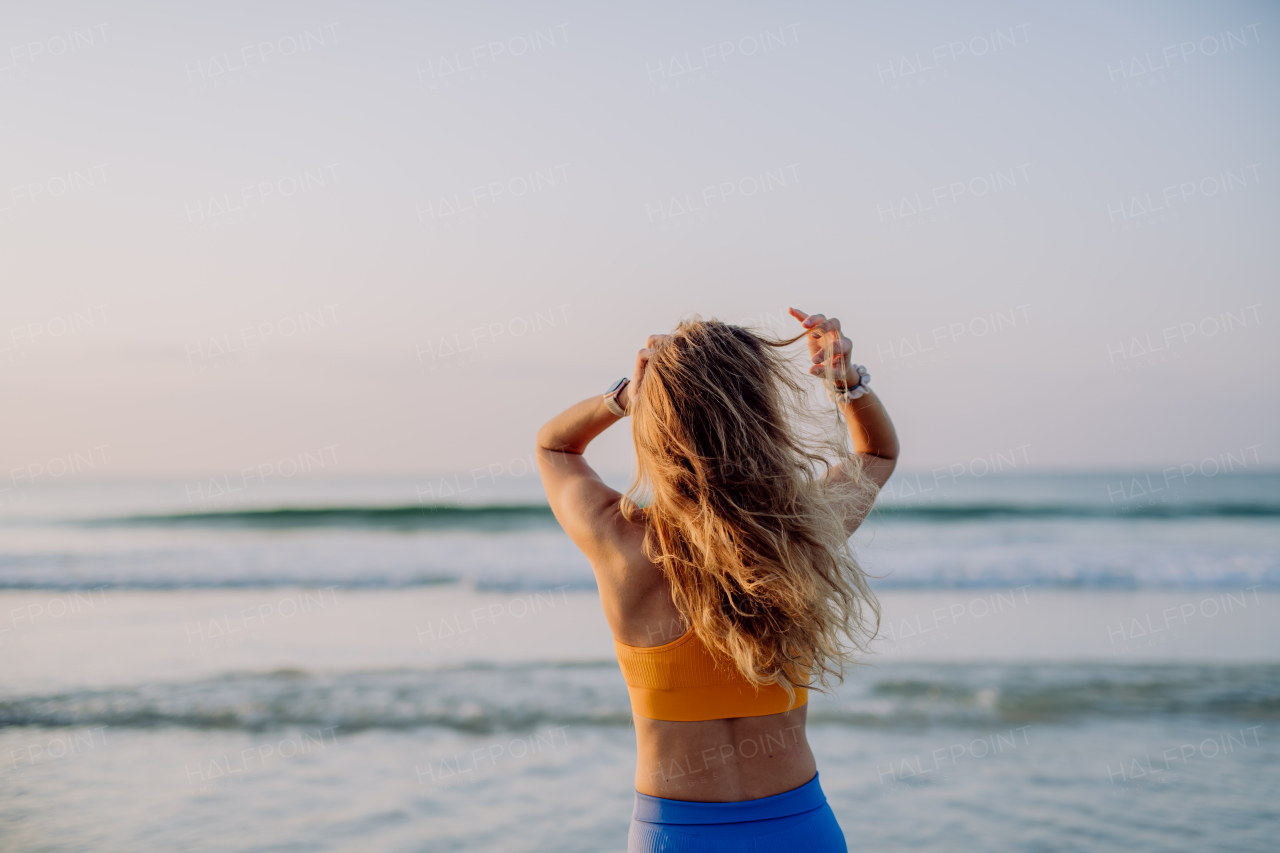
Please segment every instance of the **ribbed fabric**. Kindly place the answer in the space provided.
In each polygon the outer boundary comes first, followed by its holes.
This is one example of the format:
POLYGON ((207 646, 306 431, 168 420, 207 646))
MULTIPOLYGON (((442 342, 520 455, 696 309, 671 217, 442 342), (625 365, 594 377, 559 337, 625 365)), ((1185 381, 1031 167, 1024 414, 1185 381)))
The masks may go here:
POLYGON ((798 788, 775 795, 758 799, 732 802, 702 802, 677 800, 652 796, 636 792, 633 820, 665 824, 716 824, 766 820, 799 814, 823 806, 827 801, 817 773, 811 780, 798 788))
POLYGON ((816 777, 799 788, 770 797, 732 803, 708 803, 671 800, 637 793, 629 837, 628 852, 634 853, 848 853, 845 839, 816 777))
POLYGON ((783 688, 776 685, 758 689, 749 683, 729 660, 718 661, 691 630, 680 638, 665 645, 646 648, 630 646, 615 640, 615 649, 635 714, 651 719, 673 721, 695 721, 771 715, 804 705, 807 701, 807 690, 799 687, 795 692, 795 703, 791 704, 783 688))

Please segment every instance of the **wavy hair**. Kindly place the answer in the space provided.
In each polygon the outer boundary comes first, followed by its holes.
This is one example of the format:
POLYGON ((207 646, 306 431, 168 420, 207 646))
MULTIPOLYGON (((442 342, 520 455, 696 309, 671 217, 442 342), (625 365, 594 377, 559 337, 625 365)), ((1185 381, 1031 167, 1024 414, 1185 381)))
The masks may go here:
POLYGON ((669 580, 675 606, 713 655, 730 659, 742 675, 755 686, 780 685, 794 702, 795 687, 828 689, 879 632, 879 604, 849 546, 845 518, 851 511, 866 514, 878 490, 849 448, 848 430, 841 416, 819 415, 805 374, 782 350, 805 336, 782 340, 744 327, 695 317, 684 321, 654 349, 633 405, 633 432, 638 462, 636 478, 622 499, 627 518, 646 523, 645 551, 669 580), (839 463, 844 477, 824 476, 839 463))

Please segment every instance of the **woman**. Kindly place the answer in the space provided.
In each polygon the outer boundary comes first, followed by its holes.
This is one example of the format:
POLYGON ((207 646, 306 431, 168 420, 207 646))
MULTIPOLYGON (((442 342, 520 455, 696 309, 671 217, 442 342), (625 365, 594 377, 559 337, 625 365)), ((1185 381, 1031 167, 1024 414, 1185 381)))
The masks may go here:
POLYGON ((807 690, 841 679, 852 654, 865 650, 879 623, 878 605, 846 544, 894 469, 898 446, 892 422, 867 384, 866 370, 848 361, 852 343, 840 332, 840 321, 789 309, 806 331, 787 341, 775 340, 717 321, 683 321, 672 335, 650 337, 637 358, 633 377, 558 414, 538 434, 538 461, 550 504, 561 525, 591 562, 632 702, 637 741, 636 800, 629 851, 845 851, 845 840, 819 786, 815 760, 805 736, 807 690), (607 486, 581 456, 591 440, 628 413, 632 415, 639 474, 626 496, 607 486), (804 336, 813 374, 822 377, 843 418, 835 440, 818 436, 806 385, 780 349, 804 336))

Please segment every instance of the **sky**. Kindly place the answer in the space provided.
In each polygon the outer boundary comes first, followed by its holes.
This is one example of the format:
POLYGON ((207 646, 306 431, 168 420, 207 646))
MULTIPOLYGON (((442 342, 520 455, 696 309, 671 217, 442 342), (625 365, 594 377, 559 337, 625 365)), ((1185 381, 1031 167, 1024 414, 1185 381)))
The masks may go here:
MULTIPOLYGON (((0 21, 0 90, 6 123, 0 154, 0 479, 171 478, 324 457, 327 473, 355 476, 474 470, 527 458, 540 424, 627 374, 644 339, 695 313, 792 333, 787 306, 838 317, 900 432, 903 468, 926 470, 1003 452, 1026 470, 1153 469, 1246 451, 1258 467, 1277 464, 1277 223, 1280 8, 1270 3, 713 3, 289 3, 223 3, 192 8, 134 2, 31 4, 0 21)), ((603 470, 630 466, 626 427, 603 435, 590 457, 603 470)))

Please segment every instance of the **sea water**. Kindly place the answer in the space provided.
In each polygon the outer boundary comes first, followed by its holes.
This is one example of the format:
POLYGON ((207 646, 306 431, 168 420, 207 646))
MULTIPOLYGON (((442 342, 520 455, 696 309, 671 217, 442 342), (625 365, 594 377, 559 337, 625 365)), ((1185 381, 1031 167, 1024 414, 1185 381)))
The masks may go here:
MULTIPOLYGON (((62 851, 169 850, 622 851, 630 814, 636 758, 628 702, 588 565, 551 518, 532 476, 498 484, 457 475, 413 480, 290 481, 268 486, 213 481, 26 485, 0 497, 0 849, 62 851)), ((853 543, 882 603, 881 630, 870 657, 830 694, 811 696, 809 735, 827 794, 853 849, 1040 850, 1269 850, 1280 832, 1280 476, 1263 473, 1178 476, 1167 472, 957 479, 943 470, 900 477, 853 543)), ((690 766, 678 786, 696 799, 702 768, 690 766)))

